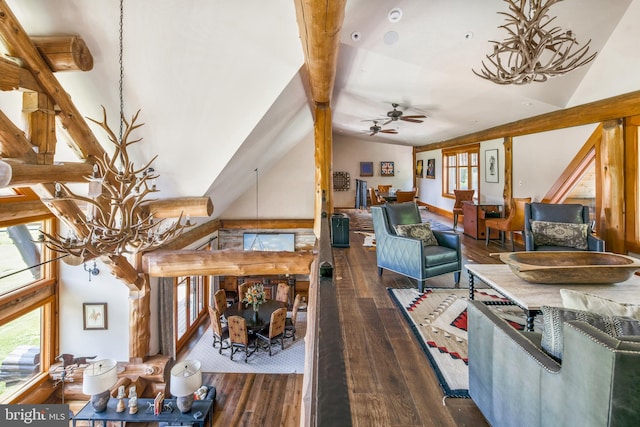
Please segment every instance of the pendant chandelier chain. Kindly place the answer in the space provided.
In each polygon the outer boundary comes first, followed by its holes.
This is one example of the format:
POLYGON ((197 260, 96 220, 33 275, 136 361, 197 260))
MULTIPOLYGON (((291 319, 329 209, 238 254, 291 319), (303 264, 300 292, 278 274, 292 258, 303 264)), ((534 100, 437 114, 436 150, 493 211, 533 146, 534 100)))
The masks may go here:
POLYGON ((120 106, 119 129, 119 141, 122 141, 123 134, 124 106, 123 83, 124 77, 123 54, 123 31, 124 9, 124 0, 120 0, 119 34, 119 98, 120 106))

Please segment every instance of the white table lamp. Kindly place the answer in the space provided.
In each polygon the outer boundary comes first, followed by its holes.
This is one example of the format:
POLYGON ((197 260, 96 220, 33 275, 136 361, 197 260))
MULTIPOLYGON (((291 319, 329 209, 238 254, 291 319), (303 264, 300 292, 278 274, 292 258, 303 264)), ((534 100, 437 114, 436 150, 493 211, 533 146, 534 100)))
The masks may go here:
POLYGON ((113 359, 104 359, 92 363, 84 370, 83 377, 83 393, 91 396, 90 402, 96 412, 101 412, 105 410, 110 396, 110 389, 117 381, 117 362, 113 359))
POLYGON ((171 383, 170 388, 171 394, 175 396, 178 409, 183 413, 190 412, 194 398, 194 393, 202 384, 201 362, 197 360, 185 360, 176 363, 171 370, 171 383))

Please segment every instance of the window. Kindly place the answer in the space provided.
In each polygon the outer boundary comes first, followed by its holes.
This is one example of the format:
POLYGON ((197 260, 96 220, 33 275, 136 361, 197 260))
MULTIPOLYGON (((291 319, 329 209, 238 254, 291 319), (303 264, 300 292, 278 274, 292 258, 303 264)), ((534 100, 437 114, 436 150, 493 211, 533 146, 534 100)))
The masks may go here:
POLYGON ((177 278, 175 284, 175 307, 174 311, 176 328, 176 341, 178 350, 182 346, 195 330, 200 319, 205 315, 207 307, 205 300, 206 291, 208 284, 208 276, 190 276, 177 278))
POLYGON ((479 143, 474 145, 445 150, 443 150, 443 195, 454 197, 454 189, 475 189, 477 193, 479 189, 479 143))
MULTIPOLYGON (((55 280, 55 265, 48 263, 56 256, 37 242, 40 228, 49 233, 55 233, 53 220, 43 220, 34 215, 28 218, 15 218, 0 224, 0 403, 12 403, 22 398, 38 380, 47 375, 50 365, 53 360, 54 339, 57 329, 55 314, 57 286, 55 280)), ((29 198, 15 190, 13 195, 4 191, 0 197, 0 209, 6 203, 18 203, 29 198)))

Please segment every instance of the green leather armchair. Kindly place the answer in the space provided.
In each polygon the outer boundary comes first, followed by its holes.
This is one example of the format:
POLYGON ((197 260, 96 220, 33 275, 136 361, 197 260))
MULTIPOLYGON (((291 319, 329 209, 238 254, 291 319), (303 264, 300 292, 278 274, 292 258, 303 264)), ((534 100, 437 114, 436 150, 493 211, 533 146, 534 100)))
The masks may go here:
POLYGON ((415 238, 398 236, 395 231, 395 225, 402 224, 416 224, 422 221, 416 202, 398 203, 371 207, 376 243, 376 251, 378 274, 382 275, 384 268, 417 280, 419 292, 423 292, 424 283, 428 278, 447 273, 454 272, 455 287, 459 286, 462 257, 461 253, 460 236, 453 232, 431 230, 438 241, 438 246, 428 246, 421 240, 415 238))
POLYGON ((563 328, 564 343, 562 363, 557 362, 540 349, 541 333, 518 331, 480 302, 471 300, 468 305, 468 326, 469 394, 485 417, 492 426, 579 426, 583 427, 622 426, 640 426, 640 342, 618 340, 584 322, 574 321, 565 322, 563 328))

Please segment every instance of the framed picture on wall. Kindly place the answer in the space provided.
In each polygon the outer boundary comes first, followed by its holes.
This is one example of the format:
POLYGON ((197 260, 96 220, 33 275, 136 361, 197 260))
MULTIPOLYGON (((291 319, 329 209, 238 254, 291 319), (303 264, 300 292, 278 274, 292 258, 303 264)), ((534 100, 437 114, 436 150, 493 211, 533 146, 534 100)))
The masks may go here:
POLYGON ((435 179, 435 159, 428 159, 427 161, 426 178, 433 179, 435 179))
POLYGON ((416 177, 421 178, 423 177, 424 170, 423 169, 423 160, 417 160, 416 165, 416 177))
POLYGON ((83 324, 84 330, 102 330, 107 329, 107 303, 83 303, 83 324))
POLYGON ((363 177, 368 177, 373 176, 373 162, 360 162, 360 176, 363 177))
POLYGON ((490 183, 499 183, 499 166, 498 149, 485 150, 485 182, 490 183))
POLYGON ((395 171, 394 168, 394 162, 390 161, 383 161, 379 164, 381 164, 381 176, 394 176, 395 171))

